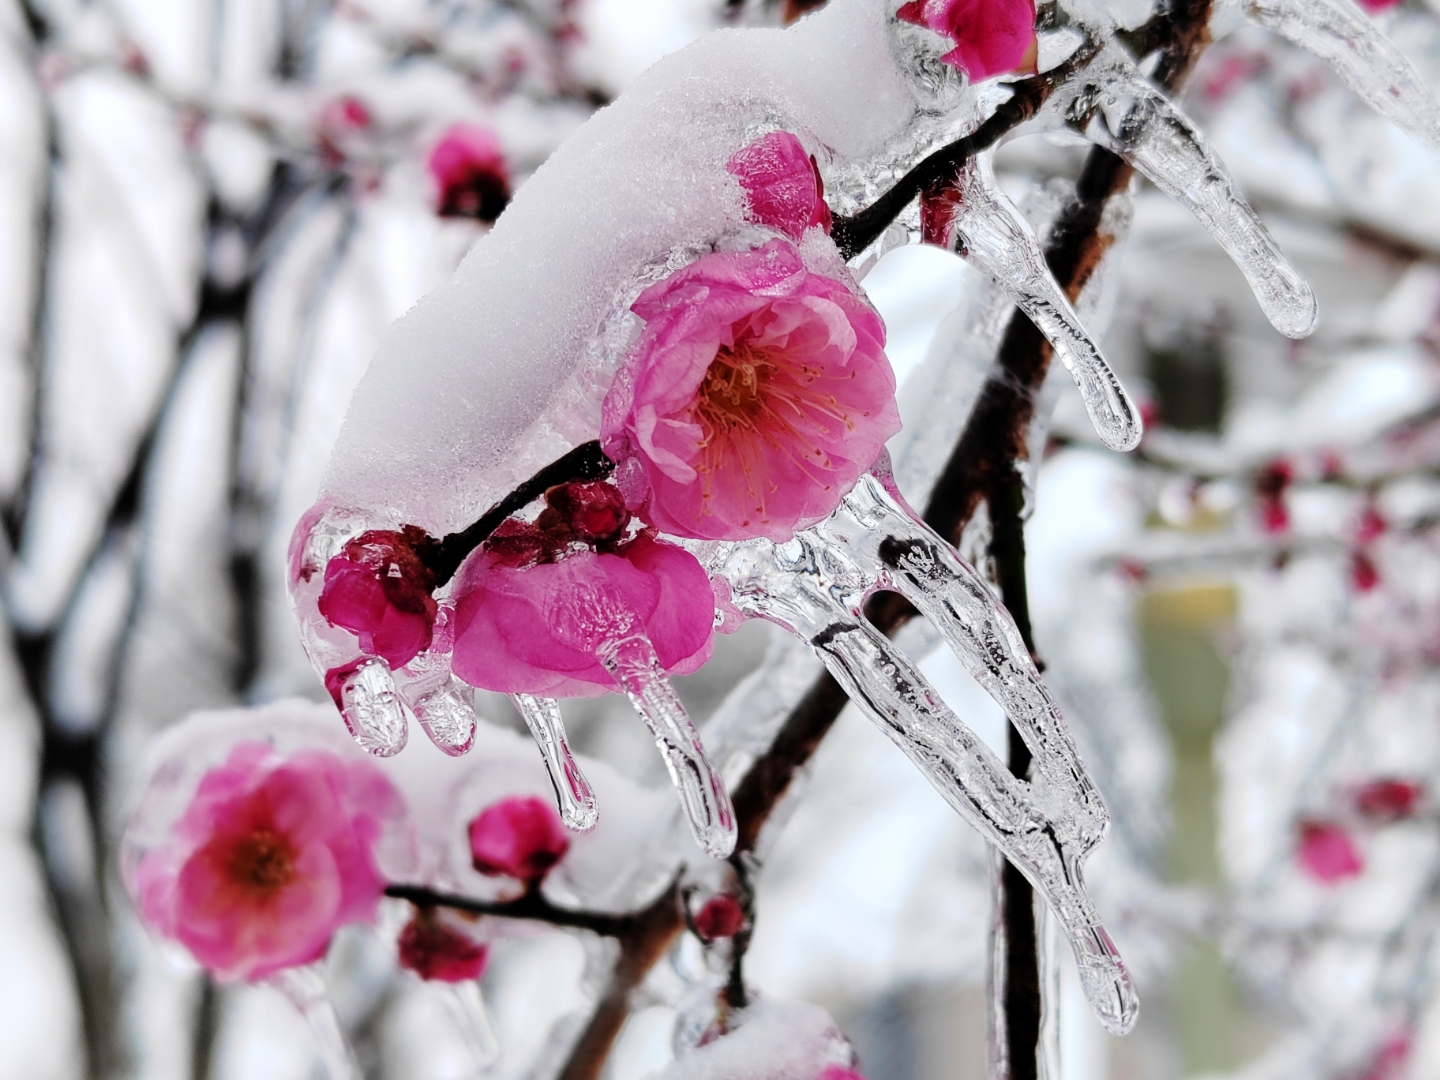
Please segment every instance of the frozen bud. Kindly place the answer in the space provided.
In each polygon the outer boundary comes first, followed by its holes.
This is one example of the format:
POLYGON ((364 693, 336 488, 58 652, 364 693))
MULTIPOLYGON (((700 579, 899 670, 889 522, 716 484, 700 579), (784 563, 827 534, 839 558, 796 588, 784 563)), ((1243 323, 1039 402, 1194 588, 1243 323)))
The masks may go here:
POLYGON ((1264 531, 1274 534, 1284 532, 1289 526, 1289 516, 1284 494, 1294 479, 1294 471, 1289 462, 1282 459, 1270 463, 1261 470, 1254 481, 1254 490, 1259 506, 1260 522, 1264 531))
POLYGON ((694 926, 698 935, 707 942, 734 937, 744 927, 745 919, 741 906, 733 897, 722 893, 709 898, 694 915, 694 926))
POLYGON ((955 47, 940 58, 964 72, 972 82, 1009 72, 1035 70, 1038 42, 1034 27, 1036 14, 1033 0, 911 0, 898 9, 897 19, 924 27, 951 39, 955 47))
POLYGON ((187 808, 171 830, 169 843, 146 852, 129 885, 142 919, 155 930, 187 947, 197 961, 222 979, 256 979, 319 959, 340 926, 371 919, 386 886, 373 852, 386 822, 403 812, 399 796, 381 772, 368 762, 348 762, 326 751, 309 750, 282 757, 264 743, 237 744, 224 763, 205 774, 187 808))
POLYGON ((577 538, 589 544, 613 544, 619 540, 630 519, 622 494, 614 485, 601 481, 591 482, 572 482, 554 487, 546 493, 546 501, 560 516, 577 538))
POLYGON ((423 560, 423 553, 436 542, 422 530, 408 525, 399 531, 371 530, 353 539, 327 564, 318 610, 332 624, 358 635, 361 650, 368 656, 381 657, 393 668, 402 667, 430 645, 438 605, 431 595, 435 577, 423 560))
POLYGON ((713 650, 715 603, 709 576, 691 553, 644 532, 611 552, 575 551, 551 561, 520 566, 488 548, 465 568, 456 589, 455 640, 451 670, 470 685, 497 692, 559 697, 590 696, 619 687, 615 677, 603 664, 602 653, 617 642, 640 635, 650 642, 662 668, 669 673, 690 673, 702 666, 713 650))
POLYGON ((747 217, 756 223, 768 226, 798 241, 809 228, 819 227, 828 234, 832 226, 832 214, 823 197, 823 181, 813 156, 807 154, 799 140, 789 132, 775 130, 736 152, 727 163, 726 170, 737 178, 746 195, 747 217))
POLYGON ((530 883, 539 882, 568 851, 570 841, 553 806, 541 798, 516 796, 504 799, 481 812, 469 825, 468 834, 473 865, 479 873, 489 876, 508 876, 530 883))
POLYGON ((1410 817, 1416 812, 1424 793, 1423 788, 1414 782, 1391 778, 1382 778, 1365 783, 1356 790, 1353 797, 1355 809, 1360 815, 1374 822, 1391 822, 1410 817))
POLYGON ((636 461, 648 491, 640 516, 664 532, 699 539, 736 540, 761 537, 782 542, 830 513, 899 427, 894 376, 884 352, 884 325, 871 306, 840 281, 809 272, 792 243, 777 239, 753 251, 710 253, 647 289, 631 307, 647 325, 604 402, 601 429, 602 448, 616 462, 636 461))
POLYGON ((413 971, 423 979, 447 982, 458 982, 477 979, 483 974, 488 958, 488 949, 450 922, 444 915, 431 908, 419 908, 401 932, 398 941, 398 959, 401 967, 413 971))
POLYGON ((322 124, 328 128, 339 129, 362 129, 370 127, 373 123, 373 117, 369 108, 362 100, 352 95, 347 95, 326 103, 322 112, 322 124))
POLYGON ((1297 859, 1304 872, 1322 884, 1333 885, 1358 875, 1363 871, 1363 860, 1348 832, 1338 824, 1318 821, 1301 822, 1297 859))
POLYGON ((485 222, 494 222, 508 203, 511 193, 511 184, 503 153, 497 138, 489 130, 470 124, 460 123, 449 127, 431 152, 428 168, 437 189, 437 213, 442 216, 475 218, 485 222))
POLYGON ((1353 552, 1351 560, 1351 581, 1357 592, 1368 592, 1374 589, 1379 583, 1379 573, 1373 558, 1364 550, 1353 552))

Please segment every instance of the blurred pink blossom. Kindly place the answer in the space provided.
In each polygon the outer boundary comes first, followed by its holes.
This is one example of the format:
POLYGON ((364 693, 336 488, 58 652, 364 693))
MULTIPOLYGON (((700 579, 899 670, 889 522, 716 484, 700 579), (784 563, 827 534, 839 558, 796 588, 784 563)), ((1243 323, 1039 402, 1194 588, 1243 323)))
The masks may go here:
POLYGON ((385 885, 373 853, 385 819, 401 812, 400 798, 387 779, 369 762, 347 762, 328 752, 308 749, 283 758, 262 742, 237 744, 224 763, 205 774, 190 804, 173 829, 171 844, 150 851, 136 869, 133 892, 142 918, 158 932, 185 945, 200 963, 222 979, 255 979, 321 958, 334 932, 345 924, 372 919, 385 885))
POLYGON ((799 140, 790 132, 774 131, 747 145, 733 155, 727 164, 727 171, 736 176, 745 191, 750 220, 773 228, 798 241, 807 229, 818 226, 828 234, 832 225, 832 215, 823 197, 823 182, 813 157, 807 154, 799 140))
POLYGON ((696 931, 701 938, 708 941, 734 937, 744 926, 744 913, 739 903, 732 896, 722 893, 709 898, 694 916, 694 924, 696 931))
POLYGON ((446 982, 458 982, 480 978, 488 961, 487 947, 447 921, 444 915, 432 909, 419 909, 401 932, 398 941, 398 959, 401 967, 413 971, 423 979, 446 982))
POLYGON ((1366 783, 1354 791, 1354 804, 1358 813, 1370 820, 1380 822, 1390 822, 1413 816, 1424 794, 1423 788, 1414 782, 1392 778, 1381 778, 1366 783))
POLYGON ((542 694, 553 697, 591 696, 619 686, 600 660, 601 650, 637 633, 648 639, 665 671, 689 674, 707 661, 713 648, 714 594, 707 574, 690 552, 642 533, 613 551, 573 550, 557 557, 546 533, 535 527, 513 522, 464 569, 457 590, 453 672, 471 685, 498 692, 542 694))
POLYGON ((528 883, 539 882, 569 850, 570 841, 553 806, 544 800, 533 796, 515 796, 504 799, 481 812, 469 825, 468 834, 473 865, 477 871, 488 876, 509 876, 528 883))
POLYGON ((420 529, 409 525, 399 531, 371 530, 351 540, 326 566, 323 590, 318 601, 319 612, 332 624, 357 634, 362 652, 386 660, 393 669, 403 666, 430 645, 438 607, 432 596, 433 576, 418 551, 433 541, 420 529))
POLYGON ((732 540, 761 536, 782 541, 830 513, 899 427, 894 375, 883 351, 884 325, 873 309, 840 281, 808 271, 794 245, 778 238, 753 251, 711 253, 646 290, 632 307, 647 323, 635 350, 605 399, 601 432, 604 451, 619 463, 633 463, 643 518, 665 532, 694 538, 732 540))
POLYGON ((899 8, 897 16, 900 20, 925 27, 952 40, 956 47, 940 58, 963 72, 974 82, 1012 71, 1035 70, 1037 39, 1034 29, 1035 11, 1033 0, 911 0, 899 8))
POLYGON ((509 173, 499 141, 491 131, 473 124, 457 123, 447 129, 431 152, 428 163, 429 172, 437 187, 437 213, 447 217, 471 217, 487 222, 495 221, 508 202, 512 191, 509 173))
POLYGON ((1348 832, 1338 824, 1314 821, 1306 821, 1301 824, 1297 858, 1301 867, 1310 877, 1324 884, 1332 885, 1358 875, 1363 869, 1363 861, 1348 832))

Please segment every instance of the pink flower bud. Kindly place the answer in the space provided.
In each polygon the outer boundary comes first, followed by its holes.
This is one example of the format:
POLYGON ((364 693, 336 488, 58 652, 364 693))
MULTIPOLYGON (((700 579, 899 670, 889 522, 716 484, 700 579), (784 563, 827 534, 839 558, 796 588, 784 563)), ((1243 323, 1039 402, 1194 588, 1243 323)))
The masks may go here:
POLYGON ((357 634, 363 653, 383 659, 393 668, 401 667, 429 647, 438 607, 431 594, 435 578, 422 559, 422 551, 435 543, 422 529, 407 525, 399 531, 371 530, 353 539, 326 565, 323 589, 317 602, 320 613, 332 624, 357 634))
POLYGON ((885 327, 872 308, 840 281, 809 272, 793 244, 778 238, 753 251, 711 253, 647 289, 631 308, 646 321, 645 330, 603 404, 601 439, 606 454, 623 465, 633 462, 645 501, 639 516, 662 531, 690 538, 732 540, 761 537, 782 541, 830 513, 899 427, 894 376, 883 350, 885 327))
POLYGON ((538 882, 568 852, 570 841, 553 806, 541 798, 516 796, 507 798, 485 809, 470 823, 468 833, 473 865, 479 873, 489 876, 508 876, 530 883, 538 882))
POLYGON ((1383 778, 1368 782, 1356 790, 1353 797, 1356 811, 1364 817, 1376 822, 1392 822, 1413 816, 1425 792, 1421 786, 1409 781, 1391 778, 1383 778))
POLYGON ((727 171, 736 176, 746 194, 748 217, 754 222, 768 226, 798 241, 809 227, 819 227, 829 234, 832 224, 831 212, 823 197, 823 184, 815 159, 806 153, 800 141, 789 132, 775 130, 736 152, 727 163, 727 171))
POLYGON ((1301 822, 1297 858, 1302 869, 1311 877, 1322 884, 1333 885, 1358 875, 1363 871, 1363 860, 1347 831, 1337 824, 1317 821, 1301 822))
POLYGON ((398 938, 398 959, 401 967, 413 971, 423 979, 447 982, 458 982, 477 979, 483 974, 488 958, 487 946, 474 940, 462 930, 450 925, 443 915, 433 910, 418 909, 398 938))
POLYGON ((546 495, 547 503, 558 512, 565 523, 578 539, 592 545, 613 543, 618 540, 631 519, 620 491, 612 485, 604 482, 572 482, 552 488, 546 495))
POLYGON ((896 17, 902 21, 925 27, 952 40, 956 46, 940 59, 965 72, 971 81, 979 81, 992 76, 1023 69, 1035 70, 1037 41, 1034 25, 1036 15, 1033 0, 912 0, 899 8, 896 17))
POLYGON ((1353 552, 1351 560, 1351 576, 1352 584, 1357 592, 1368 592, 1374 589, 1379 583, 1379 575, 1378 570, 1371 556, 1364 550, 1353 552))
POLYGON ((706 942, 733 937, 743 928, 745 920, 741 905, 732 897, 723 893, 710 897, 696 913, 693 920, 696 932, 706 942))
POLYGON ((1254 489, 1259 504, 1261 524, 1265 532, 1273 534, 1284 532, 1289 526, 1289 517, 1284 494, 1294 479, 1294 471, 1289 462, 1282 459, 1268 464, 1257 476, 1254 483, 1254 489))
POLYGON ((491 223, 496 220, 510 199, 511 187, 508 171, 499 142, 493 133, 476 125, 461 123, 447 129, 432 151, 428 162, 429 172, 437 187, 437 213, 444 217, 468 217, 491 223))

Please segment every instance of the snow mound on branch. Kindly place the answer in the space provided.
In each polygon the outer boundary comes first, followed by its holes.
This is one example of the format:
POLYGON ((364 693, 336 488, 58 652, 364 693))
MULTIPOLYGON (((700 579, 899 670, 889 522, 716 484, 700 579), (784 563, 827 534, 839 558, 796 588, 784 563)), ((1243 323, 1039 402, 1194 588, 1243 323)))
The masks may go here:
POLYGON ((732 1018, 732 1031, 686 1053, 665 1068, 651 1075, 650 1080, 815 1080, 827 1073, 853 1076, 853 1050, 825 1009, 807 1002, 760 999, 732 1018))
POLYGON ((754 28, 717 30, 652 66, 617 101, 588 120, 526 183, 490 233, 476 243, 453 277, 391 326, 352 401, 322 488, 327 499, 442 533, 463 527, 521 479, 598 431, 599 404, 634 328, 633 317, 603 331, 610 313, 624 310, 643 285, 667 272, 666 259, 744 230, 741 187, 723 166, 735 151, 768 129, 789 129, 823 162, 864 161, 903 135, 916 109, 916 100, 892 53, 885 0, 839 0, 786 30, 754 28))

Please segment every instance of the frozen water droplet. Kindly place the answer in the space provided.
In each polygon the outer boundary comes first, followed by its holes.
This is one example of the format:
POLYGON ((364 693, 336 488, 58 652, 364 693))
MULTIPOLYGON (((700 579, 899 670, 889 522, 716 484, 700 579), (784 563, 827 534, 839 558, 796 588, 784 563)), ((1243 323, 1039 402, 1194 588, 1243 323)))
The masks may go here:
POLYGON ((737 833, 733 809, 722 779, 711 765, 699 736, 663 670, 650 642, 642 636, 633 636, 608 645, 601 654, 602 663, 613 674, 650 729, 678 793, 697 843, 712 857, 723 860, 734 851, 737 833))
POLYGON ((1292 267, 1255 211, 1238 195, 1228 170, 1187 116, 1144 79, 1118 47, 1105 48, 1066 97, 1074 119, 1089 118, 1083 129, 1087 138, 1122 157, 1175 200, 1182 202, 1224 249, 1244 275, 1266 317, 1276 329, 1290 338, 1305 338, 1314 328, 1318 313, 1312 289, 1292 267))
POLYGON ((1351 0, 1249 0, 1245 7, 1250 19, 1326 62, 1371 107, 1407 131, 1440 150, 1440 104, 1406 56, 1380 32, 1371 19, 1351 0))
POLYGON ((482 1071, 495 1064, 501 1056, 501 1046, 492 1024, 479 984, 473 980, 464 980, 456 982, 432 982, 427 984, 443 996, 446 1006, 459 1028, 476 1067, 482 1071))
POLYGON ((460 756, 468 752, 473 745, 478 718, 467 699, 469 688, 452 676, 442 686, 424 693, 409 703, 417 719, 432 741, 441 751, 450 756, 460 756))
POLYGON ((1094 428, 1106 446, 1123 453, 1136 447, 1143 433, 1142 421, 1130 397, 1088 333, 1050 271, 1039 241, 1030 225, 995 182, 988 153, 969 159, 957 178, 961 196, 953 218, 963 258, 997 283, 1051 343, 1078 385, 1094 428))
POLYGON ((336 1013, 328 995, 317 964, 281 970, 264 981, 282 993, 301 1014, 309 1026, 316 1042, 319 1055, 331 1080, 361 1080, 361 1074, 345 1040, 336 1013))
POLYGON ((360 746, 374 755, 384 757, 392 756, 403 749, 408 739, 408 726, 403 705, 396 689, 396 684, 388 664, 380 659, 369 659, 343 678, 341 689, 341 713, 351 734, 360 746))
POLYGON ((521 714, 539 748, 554 789, 562 821, 571 831, 584 832, 594 828, 598 820, 597 801, 593 791, 575 759, 568 741, 558 703, 551 698, 540 698, 525 694, 512 694, 511 700, 521 714))

